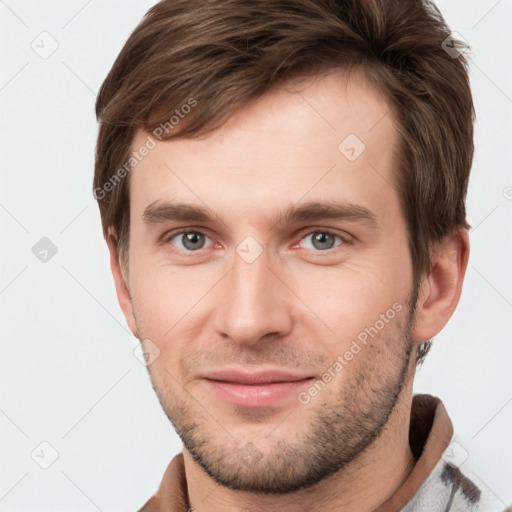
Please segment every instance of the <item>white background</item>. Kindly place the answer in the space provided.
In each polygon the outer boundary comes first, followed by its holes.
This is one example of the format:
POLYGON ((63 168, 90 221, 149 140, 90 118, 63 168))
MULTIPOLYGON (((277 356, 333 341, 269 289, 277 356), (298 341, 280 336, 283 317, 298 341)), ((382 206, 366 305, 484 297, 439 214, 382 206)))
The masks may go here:
MULTIPOLYGON (((92 195, 93 158, 97 127, 94 114, 95 95, 124 42, 153 1, 0 1, 1 65, 0 69, 1 147, 0 227, 2 235, 0 270, 1 353, 0 366, 0 512, 68 511, 135 511, 154 493, 172 456, 181 450, 181 443, 159 405, 144 367, 132 354, 138 343, 128 330, 116 300, 96 202, 92 195), (58 452, 58 459, 47 469, 40 468, 30 455, 45 440, 58 452), (59 43, 56 52, 43 60, 30 46, 45 30, 59 43), (57 246, 58 253, 45 264, 35 257, 31 248, 44 236, 57 246)), ((512 125, 512 4, 511 0, 444 0, 437 3, 453 31, 460 33, 472 46, 471 76, 477 115, 475 157, 468 199, 468 217, 472 227, 472 251, 461 304, 451 321, 440 335, 416 379, 415 391, 433 393, 443 401, 472 461, 479 461, 470 477, 479 485, 488 487, 504 506, 512 503, 512 337, 510 329, 512 314, 512 125)), ((43 447, 44 457, 51 457, 51 449, 43 447)))

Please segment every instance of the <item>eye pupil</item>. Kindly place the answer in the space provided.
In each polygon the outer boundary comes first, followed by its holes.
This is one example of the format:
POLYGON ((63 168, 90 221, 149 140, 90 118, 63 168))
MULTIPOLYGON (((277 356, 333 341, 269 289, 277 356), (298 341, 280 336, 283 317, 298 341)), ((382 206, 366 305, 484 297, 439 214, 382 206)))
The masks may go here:
POLYGON ((194 250, 200 248, 202 248, 194 245, 195 243, 196 245, 198 241, 203 241, 204 243, 204 237, 202 234, 194 232, 188 232, 190 233, 185 233, 182 238, 183 244, 187 249, 194 250))
POLYGON ((323 232, 315 232, 313 235, 313 245, 318 249, 329 249, 333 247, 334 245, 334 238, 331 234, 323 232), (327 242, 327 248, 326 246, 321 244, 326 244, 327 242), (330 236, 330 242, 328 242, 329 238, 330 236))

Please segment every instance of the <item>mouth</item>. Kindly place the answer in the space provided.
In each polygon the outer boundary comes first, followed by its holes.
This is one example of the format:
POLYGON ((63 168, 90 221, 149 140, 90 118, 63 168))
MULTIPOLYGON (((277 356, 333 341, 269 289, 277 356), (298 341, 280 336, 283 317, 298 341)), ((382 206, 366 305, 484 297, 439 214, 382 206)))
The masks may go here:
POLYGON ((212 393, 225 402, 235 405, 247 407, 262 407, 271 405, 297 394, 304 387, 310 384, 314 377, 307 375, 303 375, 285 372, 279 370, 254 373, 247 373, 234 370, 227 371, 217 371, 206 374, 202 378, 212 393))

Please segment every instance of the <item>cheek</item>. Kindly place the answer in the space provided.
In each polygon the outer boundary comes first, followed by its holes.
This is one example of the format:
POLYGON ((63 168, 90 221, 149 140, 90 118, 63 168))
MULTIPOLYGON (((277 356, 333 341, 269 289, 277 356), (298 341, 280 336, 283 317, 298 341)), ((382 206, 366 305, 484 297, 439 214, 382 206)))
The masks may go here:
POLYGON ((386 264, 366 261, 356 264, 349 264, 335 268, 321 267, 305 267, 298 278, 294 276, 290 287, 296 294, 295 303, 302 308, 298 321, 303 323, 310 331, 317 329, 318 334, 325 333, 319 339, 328 345, 350 343, 361 331, 374 325, 384 313, 385 320, 394 319, 397 312, 406 310, 408 294, 410 284, 406 273, 394 269, 386 264))
POLYGON ((208 276, 206 272, 199 272, 197 268, 190 267, 174 270, 167 267, 154 265, 140 266, 146 269, 140 272, 133 272, 131 280, 131 290, 136 318, 143 335, 157 343, 162 353, 172 347, 174 351, 178 349, 180 340, 184 343, 197 335, 197 330, 202 324, 197 316, 201 314, 201 301, 205 300, 205 295, 214 285, 213 276, 208 276))

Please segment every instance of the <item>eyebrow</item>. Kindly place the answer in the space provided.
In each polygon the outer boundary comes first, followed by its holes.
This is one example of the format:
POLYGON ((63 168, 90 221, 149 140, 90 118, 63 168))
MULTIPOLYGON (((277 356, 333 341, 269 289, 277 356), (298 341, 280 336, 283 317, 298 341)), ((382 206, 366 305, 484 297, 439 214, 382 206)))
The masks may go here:
MULTIPOLYGON (((294 205, 289 207, 280 214, 276 224, 292 224, 315 220, 325 220, 330 219, 356 221, 367 223, 373 227, 377 225, 377 216, 370 210, 364 206, 348 203, 343 203, 327 202, 309 202, 298 206, 294 205)), ((168 221, 191 221, 209 224, 214 224, 218 221, 218 217, 213 216, 207 208, 184 203, 175 203, 167 201, 155 201, 145 208, 142 217, 144 224, 151 225, 159 224, 168 221)))

